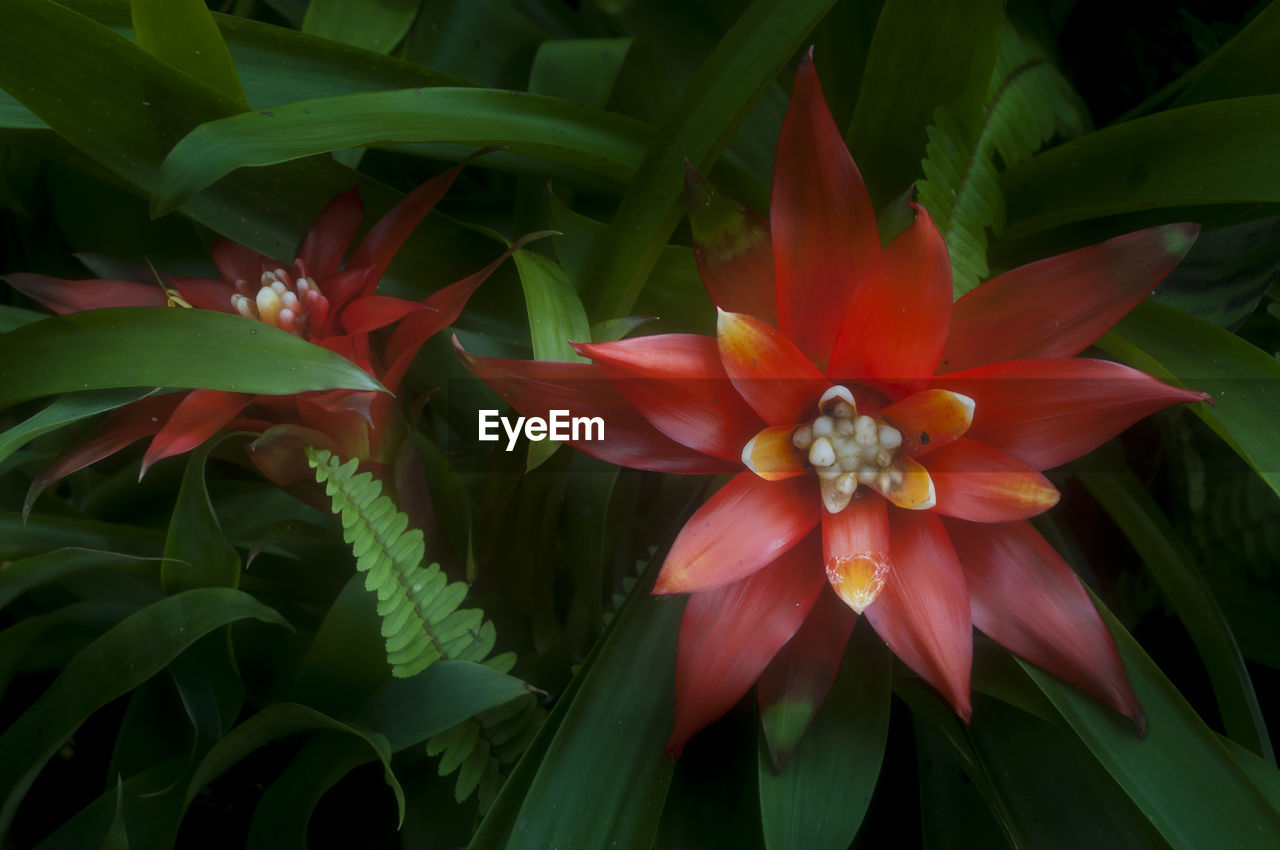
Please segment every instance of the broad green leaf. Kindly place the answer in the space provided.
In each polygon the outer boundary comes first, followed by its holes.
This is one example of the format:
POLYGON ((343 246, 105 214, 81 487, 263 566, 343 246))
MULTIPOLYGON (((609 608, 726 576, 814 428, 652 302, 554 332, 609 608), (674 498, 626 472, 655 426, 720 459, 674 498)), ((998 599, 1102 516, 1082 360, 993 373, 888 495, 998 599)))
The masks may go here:
POLYGON ((128 834, 124 816, 124 801, 125 795, 123 777, 117 775, 115 791, 115 811, 110 825, 101 845, 101 850, 129 850, 128 834))
POLYGON ((392 752, 399 752, 486 710, 502 705, 531 692, 524 682, 482 664, 463 661, 440 661, 414 677, 388 679, 360 706, 344 716, 345 720, 360 727, 376 730, 387 738, 392 752))
POLYGON ((79 653, 27 711, 0 737, 0 788, 10 789, 0 812, 0 830, 7 829, 23 796, 47 760, 94 711, 155 675, 198 638, 228 623, 247 618, 287 625, 277 613, 245 594, 225 587, 194 590, 156 602, 120 623, 79 653))
POLYGON ((209 455, 220 441, 207 441, 189 456, 171 518, 164 553, 165 561, 161 571, 161 583, 165 593, 170 595, 197 587, 238 587, 240 578, 240 557, 223 535, 205 486, 205 468, 209 455))
POLYGON ((997 0, 950 2, 946 0, 886 0, 872 39, 856 107, 845 136, 877 209, 909 187, 920 174, 920 163, 925 151, 927 127, 933 123, 936 108, 946 106, 972 126, 980 117, 1001 34, 1004 6, 997 0))
POLYGON ((1034 157, 1010 169, 1001 178, 1009 216, 1005 238, 1013 239, 1075 221, 1157 208, 1280 202, 1280 170, 1272 167, 1274 141, 1280 133, 1280 95, 1265 95, 1212 102, 1176 109, 1118 124, 1086 135, 1034 157))
POLYGON ((46 318, 47 314, 33 310, 5 305, 0 305, 0 333, 7 333, 24 325, 46 318))
POLYGON ((1200 234, 1190 252, 1160 284, 1153 296, 1158 301, 1229 330, 1235 330, 1252 313, 1280 270, 1280 218, 1272 217, 1207 231, 1200 234))
POLYGON ((333 601, 300 662, 290 698, 336 716, 348 712, 391 675, 381 631, 381 622, 376 610, 376 599, 365 589, 362 575, 353 574, 333 601))
POLYGON ((52 317, 0 336, 0 407, 40 396, 90 389, 133 387, 201 388, 244 393, 285 394, 336 388, 378 390, 382 388, 371 376, 342 356, 261 322, 207 310, 145 307, 95 310, 52 317))
POLYGON ((85 644, 94 637, 94 632, 103 632, 135 611, 135 607, 115 602, 88 601, 63 605, 50 613, 26 617, 0 631, 0 701, 11 678, 30 649, 47 645, 49 633, 60 629, 75 630, 83 633, 85 644))
MULTIPOLYGON (((585 311, 567 274, 556 262, 540 254, 522 249, 513 254, 522 283, 535 360, 588 362, 573 350, 570 342, 583 342, 592 339, 585 311)), ((532 470, 546 460, 560 444, 549 439, 530 443, 526 469, 532 470)))
MULTIPOLYGON (((638 592, 614 624, 595 658, 577 675, 581 680, 544 755, 530 766, 536 771, 506 837, 482 829, 471 848, 600 848, 651 848, 673 767, 662 755, 670 728, 675 637, 682 606, 677 600, 660 600, 638 592)), ((525 758, 538 754, 533 748, 525 758)))
POLYGON ((591 340, 596 343, 617 341, 626 337, 633 331, 645 324, 653 321, 657 317, 647 316, 625 316, 619 318, 606 320, 595 324, 591 326, 591 340))
POLYGON ((865 623, 856 628, 833 686, 782 773, 775 773, 766 747, 758 747, 758 769, 760 805, 766 845, 771 850, 847 849, 862 822, 879 776, 888 731, 892 658, 882 647, 875 646, 873 633, 865 623))
POLYGON ((538 48, 529 75, 529 92, 553 95, 588 106, 616 111, 646 121, 657 123, 665 120, 676 100, 676 95, 659 57, 647 42, 633 38, 577 39, 544 41, 538 48))
MULTIPOLYGON (((134 556, 112 552, 86 549, 64 548, 10 562, 0 572, 0 610, 6 607, 16 598, 34 588, 57 581, 84 571, 108 568, 125 568, 140 565, 140 559, 134 556)), ((159 564, 151 563, 147 568, 154 571, 159 564)))
POLYGON ((396 142, 426 142, 456 144, 476 148, 501 145, 515 153, 572 167, 617 183, 627 183, 641 159, 651 131, 647 125, 623 116, 587 109, 557 98, 501 90, 439 87, 343 96, 305 101, 239 115, 201 125, 180 141, 164 160, 152 207, 157 216, 169 212, 238 167, 276 164, 347 147, 396 142))
POLYGON ((22 446, 40 436, 86 418, 115 409, 149 395, 153 390, 126 388, 74 393, 57 398, 36 414, 0 434, 0 462, 22 446))
POLYGON ((366 761, 376 758, 382 762, 387 783, 396 795, 403 818, 404 794, 391 768, 391 749, 384 735, 367 732, 301 704, 283 702, 268 705, 223 736, 204 756, 186 788, 184 810, 202 789, 241 760, 275 740, 302 732, 319 731, 334 731, 354 736, 367 744, 366 761))
POLYGON ((84 519, 49 516, 34 514, 24 520, 18 512, 0 512, 0 559, 12 560, 42 554, 61 547, 75 547, 142 556, 160 556, 164 540, 162 534, 149 529, 84 519))
POLYGON ((362 0, 311 0, 302 23, 302 32, 385 54, 389 53, 405 38, 423 0, 380 0, 376 3, 369 3, 362 0))
MULTIPOLYGON (((181 769, 180 760, 175 759, 125 778, 122 786, 126 824, 131 816, 135 819, 129 830, 130 845, 138 850, 163 842, 166 837, 157 834, 150 823, 139 824, 137 819, 145 815, 151 800, 171 786, 173 776, 181 769)), ((113 821, 117 805, 117 789, 112 787, 63 823, 36 847, 40 850, 75 850, 92 846, 101 840, 113 821)))
POLYGON ((1173 103, 1174 108, 1225 98, 1280 93, 1280 70, 1274 60, 1277 42, 1280 38, 1280 4, 1269 3, 1242 29, 1232 39, 1187 73, 1191 79, 1173 103))
POLYGON ((1280 813, 1271 799, 1260 789, 1122 626, 1095 600, 1111 629, 1132 684, 1148 718, 1146 739, 1140 738, 1129 721, 1074 688, 1028 664, 1023 666, 1101 763, 1175 850, 1195 850, 1206 847, 1236 850, 1272 848, 1280 831, 1280 813))
POLYGON ((1228 735, 1274 764, 1275 757, 1267 729, 1249 673, 1226 618, 1175 529, 1135 475, 1121 462, 1104 465, 1084 462, 1075 465, 1080 480, 1123 531, 1157 581, 1192 638, 1209 675, 1228 735))
POLYGON ((597 320, 616 317, 630 312, 682 214, 683 164, 687 160, 705 173, 758 98, 832 4, 833 0, 755 0, 741 15, 685 89, 670 117, 659 129, 611 222, 606 251, 597 259, 597 294, 588 312, 597 320))
POLYGON ((521 9, 522 5, 505 0, 430 0, 427 13, 419 16, 404 45, 404 56, 418 64, 450 73, 492 88, 516 88, 524 86, 528 78, 528 70, 539 44, 548 38, 548 33, 521 9))
POLYGON ((1209 424, 1280 495, 1280 443, 1275 438, 1275 412, 1280 402, 1280 362, 1233 334, 1162 304, 1147 300, 1097 343, 1111 355, 1154 375, 1193 389, 1208 391, 1214 398, 1214 405, 1196 404, 1191 409, 1209 424))
POLYGON ((225 42, 204 0, 131 0, 132 21, 137 43, 151 54, 200 82, 213 88, 247 108, 245 94, 225 42))
MULTIPOLYGON (((237 104, 154 58, 112 29, 47 0, 8 0, 5 11, 7 26, 0 28, 0 86, 74 146, 142 191, 154 191, 162 159, 176 142, 199 123, 237 113, 237 104)), ((361 180, 349 170, 329 161, 315 159, 270 168, 250 175, 232 175, 185 206, 182 212, 225 236, 274 258, 291 258, 305 231, 330 199, 361 180)), ((409 237, 383 281, 385 294, 421 296, 423 284, 436 289, 484 266, 496 253, 489 239, 434 214, 409 237)), ((342 75, 350 72, 360 87, 368 77, 352 64, 367 54, 348 47, 337 52, 335 69, 319 85, 340 85, 342 75)), ((366 181, 361 191, 372 216, 384 214, 398 199, 398 194, 366 181)), ((257 24, 252 47, 268 56, 285 31, 257 24)), ((285 50, 310 75, 324 62, 299 59, 301 53, 285 50)), ((392 60, 373 59, 377 78, 392 60)), ((397 68, 413 68, 407 63, 395 63, 397 68)), ((322 45, 328 42, 296 36, 322 45)), ((93 9, 113 7, 99 3, 93 9)))

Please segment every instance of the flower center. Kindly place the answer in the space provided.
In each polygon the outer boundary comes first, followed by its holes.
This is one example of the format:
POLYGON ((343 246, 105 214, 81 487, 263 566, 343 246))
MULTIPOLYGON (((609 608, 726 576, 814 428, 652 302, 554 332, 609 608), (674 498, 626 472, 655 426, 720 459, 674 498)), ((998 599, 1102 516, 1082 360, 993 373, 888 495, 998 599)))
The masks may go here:
POLYGON ((244 317, 258 320, 306 339, 322 326, 329 309, 329 303, 314 281, 306 276, 305 268, 299 259, 293 263, 293 273, 283 268, 263 272, 256 293, 248 282, 243 280, 235 281, 236 294, 231 295, 231 303, 234 309, 244 317))

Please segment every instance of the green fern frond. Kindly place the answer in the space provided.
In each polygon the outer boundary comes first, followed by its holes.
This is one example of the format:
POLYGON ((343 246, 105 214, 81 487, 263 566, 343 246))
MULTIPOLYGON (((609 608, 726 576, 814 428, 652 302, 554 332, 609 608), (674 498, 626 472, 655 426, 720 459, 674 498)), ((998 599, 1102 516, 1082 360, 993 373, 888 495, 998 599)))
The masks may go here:
MULTIPOLYGON (((487 657, 494 647, 495 629, 480 610, 458 608, 468 592, 464 582, 449 582, 436 563, 423 568, 424 545, 422 531, 408 528, 408 521, 369 473, 358 473, 356 459, 343 463, 328 451, 306 448, 307 458, 341 520, 344 538, 352 547, 358 571, 365 573, 365 587, 377 595, 377 609, 393 676, 412 677, 439 660, 472 661, 506 674, 515 663, 514 652, 487 657)), ((454 793, 459 804, 478 791, 482 811, 487 811, 503 782, 502 767, 518 758, 545 716, 532 692, 480 714, 428 739, 427 754, 440 757, 439 774, 459 773, 454 793)))
POLYGON ((977 286, 989 273, 987 261, 987 229, 999 232, 1004 225, 1004 200, 999 187, 996 154, 1003 169, 1029 157, 1054 135, 1070 138, 1083 132, 1088 120, 1082 101, 1054 65, 1045 50, 1006 21, 989 85, 985 107, 981 116, 961 116, 945 105, 935 111, 934 124, 927 129, 928 142, 922 166, 925 177, 917 183, 918 199, 928 209, 943 236, 951 257, 956 299, 977 286))

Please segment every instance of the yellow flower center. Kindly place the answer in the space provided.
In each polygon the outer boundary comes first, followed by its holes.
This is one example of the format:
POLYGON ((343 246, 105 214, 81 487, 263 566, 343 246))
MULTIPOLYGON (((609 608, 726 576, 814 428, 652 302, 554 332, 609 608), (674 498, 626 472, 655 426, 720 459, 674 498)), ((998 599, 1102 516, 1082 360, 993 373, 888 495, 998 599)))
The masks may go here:
POLYGON ((250 284, 243 280, 234 281, 237 292, 230 297, 234 309, 244 317, 258 320, 306 339, 313 325, 318 327, 328 309, 328 301, 320 292, 314 281, 306 276, 300 262, 295 262, 294 275, 282 267, 263 273, 257 291, 253 291, 250 284))

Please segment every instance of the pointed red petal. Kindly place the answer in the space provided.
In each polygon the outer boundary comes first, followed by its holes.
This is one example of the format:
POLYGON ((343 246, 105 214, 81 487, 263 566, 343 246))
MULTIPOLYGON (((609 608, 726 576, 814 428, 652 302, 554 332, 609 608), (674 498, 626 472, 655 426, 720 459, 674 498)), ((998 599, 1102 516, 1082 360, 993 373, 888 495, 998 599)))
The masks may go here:
POLYGON ((374 271, 368 279, 363 294, 370 295, 397 252, 411 233, 432 210, 450 187, 465 163, 458 164, 424 183, 406 196, 367 233, 347 263, 347 268, 372 267, 374 271))
POLYGON ((428 309, 418 302, 389 296, 374 295, 353 300, 341 313, 341 325, 348 334, 364 334, 395 323, 413 313, 428 309))
POLYGON ((796 341, 813 362, 825 365, 848 305, 864 273, 881 250, 876 217, 862 179, 827 108, 811 57, 804 57, 797 71, 796 84, 776 148, 770 212, 780 330, 796 341))
POLYGON ((933 389, 913 394, 879 411, 878 415, 902 433, 902 450, 917 458, 953 442, 968 431, 972 423, 975 405, 971 398, 945 390, 933 389))
POLYGON ((872 262, 848 306, 833 346, 828 373, 834 380, 882 379, 890 383, 934 375, 946 339, 952 306, 952 276, 946 246, 925 208, 915 204, 917 219, 872 262))
POLYGON ((493 261, 482 269, 433 293, 421 302, 422 309, 407 316, 394 330, 386 348, 385 355, 388 366, 382 382, 389 389, 395 391, 421 346, 433 335, 455 322, 471 296, 510 255, 528 242, 529 237, 523 237, 515 242, 493 261))
POLYGON ((1173 387, 1137 370, 1114 362, 1077 358, 1011 361, 938 376, 932 385, 964 394, 975 401, 974 420, 966 436, 1008 452, 1037 470, 1051 468, 1084 455, 1143 417, 1175 404, 1209 400, 1208 394, 1173 387))
POLYGON ((638 469, 695 474, 735 471, 739 466, 695 451, 673 441, 655 428, 616 390, 600 368, 592 364, 509 360, 479 357, 462 350, 455 337, 454 344, 465 366, 483 380, 522 415, 547 417, 552 409, 569 410, 574 417, 601 417, 604 421, 604 439, 568 443, 585 453, 605 461, 638 469))
POLYGON ((838 597, 853 611, 861 613, 874 602, 882 591, 891 567, 891 550, 887 503, 883 498, 865 489, 855 493, 846 509, 834 514, 824 511, 822 518, 824 566, 827 578, 838 597))
POLYGON ((688 334, 668 334, 627 339, 616 342, 575 346, 578 353, 593 360, 623 395, 659 430, 677 442, 704 453, 732 461, 739 459, 745 445, 764 424, 734 389, 722 365, 716 339, 688 334))
POLYGON ((764 216, 737 203, 723 194, 704 177, 686 165, 686 195, 693 238, 693 250, 701 278, 713 304, 727 311, 749 314, 776 325, 777 313, 773 260, 769 223, 764 216))
POLYGON ((784 425, 812 419, 817 413, 817 401, 831 384, 792 341, 764 321, 748 315, 719 311, 717 326, 717 338, 722 363, 739 394, 769 425, 784 425))
POLYGON ((224 279, 233 283, 238 280, 243 280, 255 287, 260 284, 262 274, 265 270, 277 268, 281 265, 269 258, 244 246, 224 238, 218 238, 211 244, 210 251, 213 259, 224 279))
POLYGON ((343 257, 362 220, 363 206, 357 186, 338 195, 329 202, 306 235, 298 251, 298 256, 304 264, 309 275, 316 279, 324 279, 337 272, 343 257))
POLYGON ((734 582, 757 571, 795 545, 818 524, 820 510, 813 479, 806 477, 768 483, 747 470, 740 473, 717 492, 693 514, 673 543, 653 590, 655 594, 697 592, 734 582))
POLYGON ((745 694, 777 652, 800 627, 823 586, 822 572, 818 565, 816 537, 811 538, 748 577, 720 588, 694 594, 685 608, 679 632, 675 679, 675 723, 667 748, 669 758, 677 758, 688 738, 726 712, 745 694))
POLYGON ((18 273, 4 276, 4 280, 14 288, 60 315, 94 309, 143 306, 165 306, 168 297, 160 287, 124 281, 104 280, 64 280, 36 274, 18 273))
POLYGON ((158 432, 144 455, 141 471, 143 475, 153 464, 162 459, 186 452, 198 446, 232 420, 252 400, 252 395, 211 390, 194 390, 181 401, 162 429, 158 432))
POLYGON ((111 455, 137 441, 158 432, 182 399, 184 394, 177 393, 143 399, 114 411, 106 417, 90 437, 67 451, 33 480, 24 503, 23 513, 24 519, 41 492, 68 475, 111 455))
POLYGON ((935 487, 936 499, 934 510, 939 514, 980 523, 1008 522, 1032 517, 1046 511, 1058 502, 1060 494, 1048 479, 1011 455, 972 439, 963 438, 931 454, 922 461, 935 487))
POLYGON ((234 285, 222 280, 199 278, 180 278, 172 278, 172 283, 179 295, 195 308, 238 314, 232 305, 231 298, 236 292, 234 285))
POLYGON ((1094 342, 1153 291, 1190 250, 1199 232, 1199 225, 1182 223, 1157 227, 1121 236, 1093 246, 1041 260, 1000 275, 969 292, 954 305, 950 334, 942 356, 942 367, 952 372, 990 363, 1029 358, 1072 357, 1094 342))
POLYGON ((340 327, 340 318, 348 305, 360 295, 374 269, 367 267, 346 269, 326 279, 319 280, 317 285, 322 293, 329 301, 329 307, 324 320, 320 327, 313 330, 312 336, 322 338, 338 332, 340 327))
POLYGON ((828 694, 839 668, 857 617, 832 591, 822 591, 803 624, 787 644, 777 653, 758 679, 757 695, 763 730, 775 769, 784 768, 801 737, 828 694))
POLYGON ((1026 522, 982 526, 948 519, 944 522, 960 559, 968 585, 974 625, 1002 645, 1031 662, 1080 687, 1144 727, 1143 712, 1130 685, 1112 637, 1074 572, 1042 537, 1026 522))
POLYGON ((939 517, 929 513, 891 510, 892 564, 884 591, 864 615, 897 656, 932 685, 946 698, 958 715, 967 722, 971 714, 970 683, 972 660, 972 631, 969 600, 961 567, 939 517))

